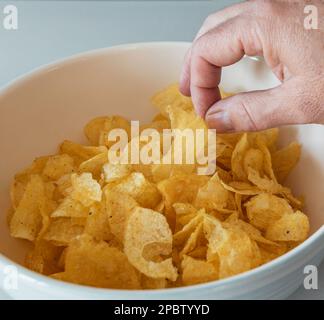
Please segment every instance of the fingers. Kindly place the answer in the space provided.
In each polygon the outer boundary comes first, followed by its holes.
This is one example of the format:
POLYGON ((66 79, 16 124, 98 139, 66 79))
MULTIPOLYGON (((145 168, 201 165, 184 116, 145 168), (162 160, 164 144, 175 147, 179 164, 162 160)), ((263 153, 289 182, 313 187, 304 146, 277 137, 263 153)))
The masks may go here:
POLYGON ((195 43, 192 48, 191 54, 190 75, 190 90, 194 106, 197 113, 203 118, 206 112, 212 104, 220 99, 219 93, 217 89, 220 81, 221 67, 233 64, 241 59, 245 53, 252 55, 259 54, 262 49, 262 44, 256 36, 254 23, 242 16, 231 19, 202 35, 195 43))
POLYGON ((220 132, 231 132, 264 130, 265 129, 290 124, 297 124, 317 122, 322 115, 319 114, 320 107, 315 95, 314 99, 310 99, 301 92, 295 90, 302 85, 303 81, 293 79, 288 81, 280 86, 273 89, 243 93, 219 101, 212 106, 206 113, 206 121, 210 128, 214 128, 220 132))
MULTIPOLYGON (((247 7, 246 3, 239 3, 216 12, 207 17, 204 22, 197 34, 194 40, 195 41, 201 36, 217 26, 238 15, 243 12, 243 10, 247 7)), ((184 59, 182 70, 180 77, 180 92, 187 96, 191 96, 190 87, 190 75, 191 53, 192 49, 190 47, 184 59)))
POLYGON ((184 60, 180 77, 179 88, 180 92, 184 95, 186 96, 190 96, 191 95, 190 88, 190 71, 191 53, 191 49, 190 47, 186 54, 184 60))

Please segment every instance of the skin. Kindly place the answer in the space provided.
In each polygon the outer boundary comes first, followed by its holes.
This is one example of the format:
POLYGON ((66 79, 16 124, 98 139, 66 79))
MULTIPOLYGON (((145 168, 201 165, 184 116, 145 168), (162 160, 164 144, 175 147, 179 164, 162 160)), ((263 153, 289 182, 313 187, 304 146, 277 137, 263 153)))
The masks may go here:
POLYGON ((254 131, 290 124, 324 123, 324 0, 305 1, 283 0, 256 0, 241 3, 224 9, 211 15, 205 20, 185 58, 180 81, 180 90, 184 95, 191 96, 197 113, 206 120, 210 128, 216 128, 219 132, 254 131), (266 63, 281 82, 279 86, 271 89, 237 94, 231 97, 221 100, 218 86, 221 79, 221 68, 235 63, 241 59, 245 54, 251 56, 263 56, 266 63), (304 26, 304 19, 308 14, 304 13, 304 7, 309 4, 317 6, 318 12, 318 29, 307 30, 304 26))

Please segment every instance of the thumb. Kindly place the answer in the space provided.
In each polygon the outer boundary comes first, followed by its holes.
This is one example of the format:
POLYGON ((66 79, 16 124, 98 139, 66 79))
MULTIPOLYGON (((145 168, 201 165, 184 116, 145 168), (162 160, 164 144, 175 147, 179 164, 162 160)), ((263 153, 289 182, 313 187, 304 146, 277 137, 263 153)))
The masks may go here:
POLYGON ((283 125, 309 123, 318 121, 318 107, 315 99, 311 99, 313 95, 305 94, 305 83, 297 83, 297 81, 290 80, 273 89, 241 93, 217 102, 209 108, 206 114, 205 119, 210 128, 214 128, 220 132, 258 131, 283 125))

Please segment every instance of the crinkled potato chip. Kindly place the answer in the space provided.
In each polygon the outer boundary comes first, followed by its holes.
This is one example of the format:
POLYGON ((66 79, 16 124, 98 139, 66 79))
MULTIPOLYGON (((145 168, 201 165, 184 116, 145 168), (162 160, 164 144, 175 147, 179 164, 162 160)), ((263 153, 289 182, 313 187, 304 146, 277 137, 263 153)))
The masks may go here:
POLYGON ((155 262, 147 260, 143 257, 143 252, 146 246, 153 244, 159 244, 159 250, 155 253, 166 256, 172 253, 172 234, 168 224, 164 216, 159 213, 149 209, 137 207, 131 214, 126 225, 124 244, 124 251, 131 264, 141 272, 147 276, 153 278, 165 278, 174 281, 178 278, 177 269, 173 266, 171 257, 159 262, 155 262))
POLYGON ((101 202, 102 192, 101 187, 97 181, 93 179, 91 173, 83 173, 80 175, 74 174, 71 176, 72 184, 72 190, 71 195, 72 199, 76 200, 86 207, 90 206, 96 202, 101 202))
POLYGON ((133 210, 138 204, 133 198, 126 193, 117 192, 108 190, 105 197, 106 205, 106 215, 107 213, 110 229, 111 231, 118 240, 122 243, 124 243, 124 239, 125 229, 127 221, 131 214, 133 210))
POLYGON ((299 211, 294 212, 296 213, 289 214, 285 214, 277 220, 272 222, 266 231, 265 237, 273 241, 304 241, 307 237, 309 233, 309 222, 307 216, 299 211))
POLYGON ((128 289, 140 289, 140 278, 138 273, 132 265, 128 261, 124 253, 116 248, 110 247, 105 241, 96 241, 89 236, 83 235, 73 241, 68 248, 65 259, 65 272, 53 275, 54 278, 86 285, 109 288, 128 289))
MULTIPOLYGON (((218 134, 212 147, 217 157, 213 161, 217 171, 209 175, 199 175, 197 170, 202 168, 199 157, 208 155, 209 135, 205 121, 196 115, 191 98, 183 96, 179 91, 178 84, 174 84, 155 94, 151 102, 160 111, 151 121, 140 124, 138 134, 131 135, 130 121, 120 116, 104 116, 93 119, 85 127, 84 132, 90 146, 66 140, 59 145, 57 154, 36 158, 31 165, 15 175, 10 190, 11 206, 8 211, 7 220, 11 236, 28 240, 32 243, 32 250, 26 255, 25 264, 30 269, 56 279, 91 286, 116 289, 159 289, 191 285, 222 279, 247 271, 281 256, 298 245, 307 238, 310 229, 308 217, 303 213, 303 199, 294 195, 290 189, 282 184, 299 160, 302 148, 296 141, 280 149, 277 145, 279 133, 277 128, 257 132, 218 134), (114 141, 108 139, 113 129, 124 129, 129 136, 113 148, 114 141), (205 140, 203 144, 198 144, 196 136, 192 141, 182 138, 188 130, 199 130, 205 140), (138 163, 132 163, 132 146, 139 139, 140 156, 138 163), (177 129, 177 134, 165 141, 164 129, 177 129), (178 164, 179 156, 191 162, 178 164), (121 163, 115 162, 114 154, 123 159, 121 163), (141 156, 152 161, 146 165, 141 156), (150 136, 154 131, 156 139, 150 136)), ((225 99, 233 94, 225 92, 220 88, 221 97, 225 99)))
POLYGON ((133 172, 128 176, 117 183, 112 187, 112 191, 129 194, 133 198, 138 202, 140 206, 147 208, 152 208, 156 207, 162 199, 160 193, 158 189, 154 184, 147 180, 143 174, 137 172, 133 172))
POLYGON ((209 262, 202 260, 195 259, 189 256, 184 255, 182 262, 182 280, 184 285, 191 285, 206 282, 217 280, 219 272, 217 263, 209 262))
POLYGON ((276 220, 281 218, 285 214, 289 214, 293 213, 293 209, 285 199, 269 194, 265 193, 253 197, 250 201, 245 204, 247 213, 250 223, 261 230, 266 230, 272 222, 276 220))
POLYGON ((74 220, 70 218, 53 218, 51 222, 49 227, 43 236, 43 239, 48 241, 52 243, 57 246, 67 246, 74 239, 78 236, 82 234, 84 230, 84 225, 82 220, 74 220))
POLYGON ((45 240, 40 240, 35 243, 34 247, 27 255, 25 259, 25 265, 31 270, 47 275, 60 272, 64 269, 59 266, 59 260, 63 251, 62 247, 58 247, 45 240))

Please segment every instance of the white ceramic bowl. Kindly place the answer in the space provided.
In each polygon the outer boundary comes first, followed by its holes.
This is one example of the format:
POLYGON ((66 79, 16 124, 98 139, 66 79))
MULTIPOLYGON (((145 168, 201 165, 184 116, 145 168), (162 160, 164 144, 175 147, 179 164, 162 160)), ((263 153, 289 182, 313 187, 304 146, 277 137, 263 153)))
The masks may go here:
MULTIPOLYGON (((188 43, 144 43, 126 45, 85 53, 50 65, 37 70, 15 81, 0 92, 0 149, 2 158, 0 164, 0 253, 0 284, 13 298, 30 299, 159 299, 262 299, 286 298, 301 284, 304 278, 303 269, 308 264, 318 265, 324 256, 324 199, 323 194, 324 172, 324 126, 296 126, 282 129, 281 141, 285 143, 293 139, 298 139, 303 145, 303 156, 290 181, 294 191, 305 195, 312 228, 312 235, 302 244, 287 254, 267 264, 248 272, 223 280, 184 288, 147 291, 131 291, 100 289, 60 282, 30 271, 21 266, 28 245, 25 241, 13 239, 9 236, 5 217, 9 202, 9 185, 13 174, 31 162, 35 156, 54 152, 58 144, 65 138, 82 142, 82 128, 89 119, 101 115, 120 114, 134 120, 147 120, 155 112, 148 103, 152 93, 177 80, 188 43), (17 271, 18 281, 15 289, 14 271, 17 271)), ((229 91, 261 89, 276 85, 277 81, 262 63, 249 59, 243 59, 240 63, 225 69, 223 75, 223 87, 229 91)))

